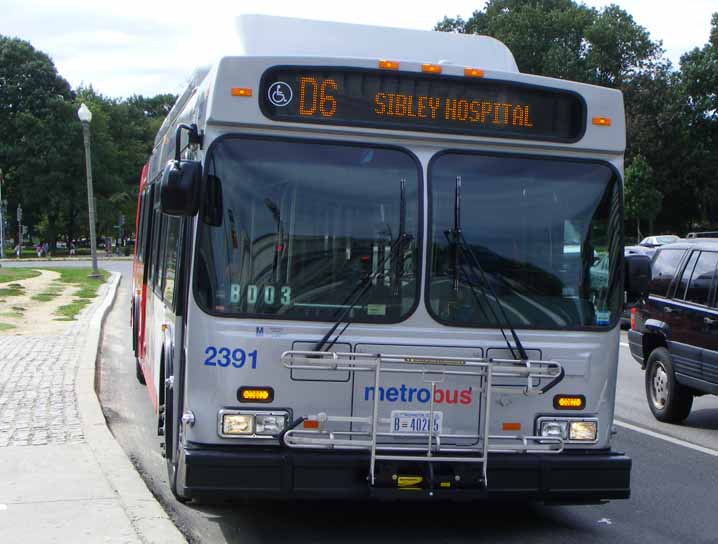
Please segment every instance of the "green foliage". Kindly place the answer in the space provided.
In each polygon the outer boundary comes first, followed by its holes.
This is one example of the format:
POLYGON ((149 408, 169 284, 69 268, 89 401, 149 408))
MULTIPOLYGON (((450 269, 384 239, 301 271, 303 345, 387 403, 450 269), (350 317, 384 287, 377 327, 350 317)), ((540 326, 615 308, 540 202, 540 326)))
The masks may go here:
POLYGON ((97 295, 97 291, 102 284, 107 281, 109 274, 106 270, 99 270, 101 278, 90 278, 91 269, 87 268, 62 268, 58 269, 48 269, 60 273, 60 278, 56 281, 79 287, 78 291, 74 295, 76 298, 71 302, 58 308, 55 314, 58 321, 73 320, 81 310, 91 302, 97 295))
POLYGON ((618 6, 612 5, 599 11, 571 0, 490 0, 482 11, 475 11, 469 20, 445 18, 435 26, 435 30, 486 35, 497 38, 508 46, 522 72, 613 86, 619 86, 624 79, 655 60, 660 54, 660 45, 651 42, 647 31, 635 23, 632 17, 618 6))
POLYGON ((10 282, 26 279, 39 276, 41 274, 36 270, 21 268, 10 268, 4 267, 0 269, 0 284, 10 282))
POLYGON ((6 286, 0 288, 0 297, 8 297, 19 296, 25 293, 25 288, 21 284, 15 283, 11 283, 6 286))
POLYGON ((692 214, 693 224, 688 224, 689 228, 718 226, 718 12, 712 16, 712 27, 709 42, 701 48, 696 48, 682 56, 681 61, 682 82, 687 96, 685 117, 687 121, 690 144, 690 153, 686 162, 689 173, 690 189, 696 208, 692 214))
POLYGON ((641 239, 640 220, 653 222, 660 211, 663 198, 662 194, 655 186, 653 170, 643 156, 637 155, 625 170, 625 188, 624 192, 625 202, 625 212, 626 218, 635 220, 637 227, 637 238, 641 239))
POLYGON ((111 99, 98 94, 90 87, 72 91, 68 83, 59 75, 49 57, 22 40, 0 36, 0 127, 0 166, 4 174, 3 198, 8 200, 8 211, 13 214, 20 202, 23 208, 23 220, 37 240, 47 240, 52 246, 59 239, 69 240, 87 236, 87 197, 82 129, 76 111, 84 101, 93 113, 91 127, 93 186, 97 202, 98 236, 118 234, 114 227, 121 212, 126 218, 125 236, 134 229, 136 199, 140 172, 152 149, 156 130, 176 99, 174 95, 164 94, 149 98, 134 96, 124 100, 111 99))

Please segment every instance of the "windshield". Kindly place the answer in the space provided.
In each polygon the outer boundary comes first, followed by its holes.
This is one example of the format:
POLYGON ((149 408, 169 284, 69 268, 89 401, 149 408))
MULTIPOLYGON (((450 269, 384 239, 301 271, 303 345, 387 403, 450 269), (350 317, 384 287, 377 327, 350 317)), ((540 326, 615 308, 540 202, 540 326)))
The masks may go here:
POLYGON ((397 321, 407 316, 417 302, 419 218, 419 165, 411 155, 400 150, 377 147, 231 137, 216 142, 207 161, 207 176, 199 224, 195 282, 195 295, 200 306, 212 313, 331 321, 349 304, 356 286, 372 274, 372 284, 347 316, 355 321, 374 322, 397 321))
POLYGON ((550 159, 452 153, 443 154, 432 161, 429 171, 431 202, 428 303, 431 314, 447 324, 482 326, 507 326, 502 314, 516 328, 577 328, 612 325, 618 317, 621 306, 621 280, 620 276, 621 238, 620 194, 616 176, 606 164, 550 159), (484 277, 462 251, 457 253, 451 242, 451 231, 455 228, 456 184, 460 185, 460 228, 468 246, 483 270, 484 277), (478 296, 470 291, 473 284, 478 296), (489 281, 494 290, 486 288, 489 281))

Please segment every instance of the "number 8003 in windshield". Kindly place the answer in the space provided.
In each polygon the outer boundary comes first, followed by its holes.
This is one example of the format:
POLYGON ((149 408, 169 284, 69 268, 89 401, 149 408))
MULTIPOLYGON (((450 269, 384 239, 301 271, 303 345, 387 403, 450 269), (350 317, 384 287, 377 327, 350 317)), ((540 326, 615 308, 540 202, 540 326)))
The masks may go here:
POLYGON ((204 361, 204 366, 215 366, 227 368, 231 367, 239 369, 244 367, 249 360, 251 369, 257 369, 257 350, 248 352, 241 348, 232 349, 225 347, 208 346, 205 350, 206 359, 204 361))

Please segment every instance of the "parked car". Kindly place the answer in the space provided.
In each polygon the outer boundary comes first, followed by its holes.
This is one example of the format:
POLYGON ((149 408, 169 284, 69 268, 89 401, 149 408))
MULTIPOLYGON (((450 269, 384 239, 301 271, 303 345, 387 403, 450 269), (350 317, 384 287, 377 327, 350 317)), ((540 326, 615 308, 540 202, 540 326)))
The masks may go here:
POLYGON ((690 239, 699 238, 718 238, 718 231, 704 231, 700 232, 691 232, 686 235, 686 238, 690 239))
POLYGON ((652 236, 644 238, 639 244, 640 246, 651 247, 658 247, 667 244, 678 242, 682 239, 675 235, 660 235, 658 236, 652 236))
POLYGON ((657 250, 652 263, 652 275, 647 300, 636 308, 632 325, 628 338, 631 354, 645 370, 645 389, 649 406, 656 419, 667 422, 680 422, 689 415, 695 395, 718 394, 718 308, 716 303, 718 254, 718 240, 707 240, 683 242, 662 246, 657 250))

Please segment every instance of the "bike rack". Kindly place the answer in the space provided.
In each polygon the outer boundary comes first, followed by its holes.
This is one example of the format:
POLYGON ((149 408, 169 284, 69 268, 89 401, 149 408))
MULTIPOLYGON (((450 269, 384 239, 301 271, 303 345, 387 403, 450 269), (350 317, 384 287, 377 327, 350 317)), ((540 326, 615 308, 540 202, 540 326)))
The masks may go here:
POLYGON ((281 357, 282 363, 287 369, 347 372, 365 372, 374 374, 374 398, 371 414, 367 416, 343 416, 329 415, 323 412, 302 416, 283 436, 284 445, 291 448, 351 450, 368 450, 370 454, 369 483, 375 485, 376 461, 402 461, 436 463, 482 463, 483 485, 487 485, 487 453, 560 453, 565 446, 562 438, 514 435, 489 435, 491 398, 493 392, 530 396, 543 394, 563 379, 564 371, 560 363, 554 361, 445 357, 432 357, 420 355, 409 355, 300 351, 285 351, 281 357), (379 395, 382 374, 421 374, 423 381, 431 386, 428 433, 400 433, 379 431, 379 426, 389 424, 390 419, 379 417, 379 395), (478 381, 479 401, 479 425, 477 434, 434 433, 434 401, 436 385, 443 382, 447 376, 464 376, 478 381), (325 428, 330 423, 345 423, 367 425, 369 430, 332 431, 325 428), (494 385, 494 378, 526 378, 525 385, 494 385), (424 439, 425 443, 378 443, 378 439, 424 439), (317 428, 297 428, 305 421, 317 422, 317 428), (473 441, 472 445, 446 444, 458 441, 473 441))

